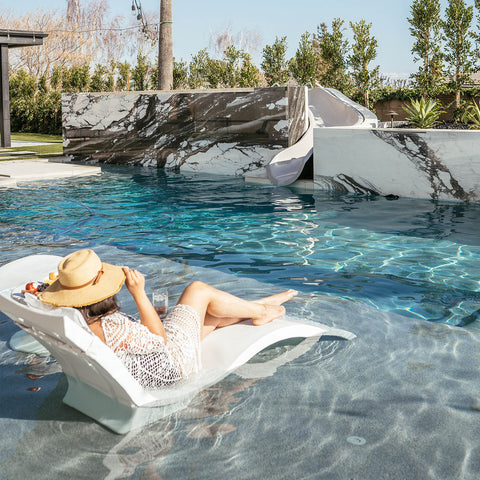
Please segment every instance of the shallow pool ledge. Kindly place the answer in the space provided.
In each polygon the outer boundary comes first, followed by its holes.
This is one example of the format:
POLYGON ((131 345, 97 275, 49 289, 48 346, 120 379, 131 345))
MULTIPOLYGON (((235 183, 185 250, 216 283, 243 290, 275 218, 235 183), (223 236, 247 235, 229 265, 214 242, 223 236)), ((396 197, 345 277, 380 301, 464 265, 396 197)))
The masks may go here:
POLYGON ((374 129, 332 128, 318 128, 314 130, 314 183, 316 188, 385 195, 396 195, 406 197, 480 202, 480 131, 468 130, 374 129))
POLYGON ((29 182, 39 180, 47 180, 74 177, 96 175, 101 173, 101 168, 97 166, 83 165, 79 165, 66 161, 63 162, 64 157, 57 157, 54 160, 46 159, 10 160, 0 162, 0 188, 5 187, 16 187, 18 182, 29 182))

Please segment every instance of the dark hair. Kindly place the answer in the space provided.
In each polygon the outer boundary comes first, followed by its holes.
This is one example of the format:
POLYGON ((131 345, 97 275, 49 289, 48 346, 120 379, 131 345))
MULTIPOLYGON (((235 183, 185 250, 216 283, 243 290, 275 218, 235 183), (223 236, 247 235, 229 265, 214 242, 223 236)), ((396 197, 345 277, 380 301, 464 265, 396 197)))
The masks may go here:
POLYGON ((93 304, 81 307, 76 307, 82 314, 87 324, 91 324, 99 320, 103 317, 118 311, 121 310, 117 303, 116 295, 112 296, 93 304))

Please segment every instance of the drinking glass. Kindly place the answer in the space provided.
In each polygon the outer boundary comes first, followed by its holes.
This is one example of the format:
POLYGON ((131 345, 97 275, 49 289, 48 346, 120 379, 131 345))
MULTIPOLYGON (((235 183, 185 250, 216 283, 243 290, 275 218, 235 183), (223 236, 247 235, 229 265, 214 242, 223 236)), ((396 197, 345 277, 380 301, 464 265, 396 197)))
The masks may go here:
POLYGON ((155 310, 161 319, 165 318, 168 312, 168 292, 166 288, 161 288, 153 291, 152 294, 152 303, 155 310))

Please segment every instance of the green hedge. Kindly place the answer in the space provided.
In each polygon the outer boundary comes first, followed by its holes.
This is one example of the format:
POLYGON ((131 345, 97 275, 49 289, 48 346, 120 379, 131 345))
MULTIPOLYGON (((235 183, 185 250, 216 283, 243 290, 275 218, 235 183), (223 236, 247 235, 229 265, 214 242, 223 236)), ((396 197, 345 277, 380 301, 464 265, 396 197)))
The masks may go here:
MULTIPOLYGON (((69 92, 76 91, 104 91, 113 90, 113 82, 109 73, 97 67, 92 77, 89 77, 88 65, 66 69, 55 69, 49 86, 44 76, 37 82, 34 76, 29 74, 24 70, 20 70, 10 73, 11 130, 15 132, 54 134, 61 135, 62 131, 61 104, 61 91, 69 92), (97 84, 102 88, 94 89, 97 84), (100 82, 103 77, 104 81, 100 82)), ((421 95, 420 90, 413 88, 394 88, 390 86, 384 86, 371 91, 370 96, 371 108, 375 111, 375 104, 394 99, 403 100, 419 99, 421 95)), ((435 98, 452 94, 455 90, 452 85, 444 84, 436 88, 430 97, 435 98)), ((480 97, 480 87, 464 88, 462 92, 463 99, 467 101, 480 97)), ((120 77, 117 81, 117 90, 126 90, 130 87, 128 81, 120 82, 126 78, 120 77)), ((351 94, 351 98, 359 103, 363 103, 363 92, 358 91, 351 94)), ((185 86, 179 84, 180 88, 185 86)), ((134 86, 138 82, 133 82, 134 86)))
POLYGON ((20 70, 10 75, 10 108, 11 130, 15 132, 22 132, 52 134, 61 134, 61 92, 47 88, 44 79, 37 83, 34 76, 29 74, 24 70, 20 70))

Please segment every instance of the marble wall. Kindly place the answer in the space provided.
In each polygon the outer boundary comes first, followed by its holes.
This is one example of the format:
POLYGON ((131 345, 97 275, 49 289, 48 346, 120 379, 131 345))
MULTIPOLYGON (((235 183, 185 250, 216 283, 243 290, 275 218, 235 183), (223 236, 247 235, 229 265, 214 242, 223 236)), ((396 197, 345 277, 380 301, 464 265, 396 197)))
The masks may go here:
POLYGON ((471 130, 439 130, 319 128, 314 130, 314 183, 316 188, 344 190, 345 191, 409 197, 480 202, 480 132, 471 130))
POLYGON ((62 104, 64 153, 78 160, 160 167, 233 175, 242 175, 248 172, 260 172, 277 152, 295 141, 307 130, 306 87, 272 87, 252 89, 155 92, 88 93, 62 94, 62 104))

